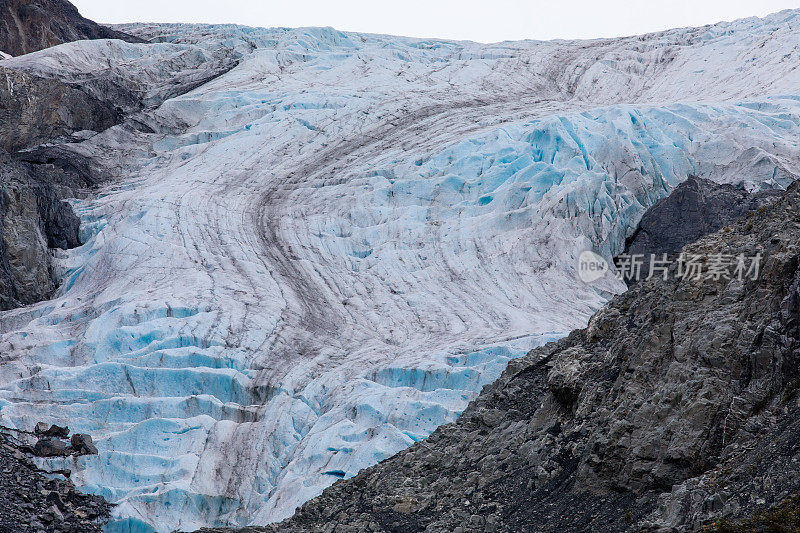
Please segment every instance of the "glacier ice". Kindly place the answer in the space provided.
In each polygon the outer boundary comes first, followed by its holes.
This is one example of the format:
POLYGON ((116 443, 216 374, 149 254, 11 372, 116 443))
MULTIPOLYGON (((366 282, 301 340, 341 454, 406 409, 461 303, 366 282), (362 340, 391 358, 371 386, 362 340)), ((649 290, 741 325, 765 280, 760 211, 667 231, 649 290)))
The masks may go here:
POLYGON ((589 316, 623 286, 610 275, 590 286, 578 280, 575 257, 592 247, 607 259, 619 252, 644 211, 691 173, 750 188, 783 187, 798 175, 800 132, 799 12, 787 11, 769 17, 621 39, 480 44, 345 33, 328 28, 263 29, 224 25, 126 25, 123 30, 158 41, 153 46, 104 41, 69 43, 3 63, 78 82, 99 73, 134 87, 153 104, 128 121, 71 147, 111 167, 117 176, 94 197, 73 202, 82 219, 83 247, 59 255, 63 284, 54 300, 0 315, 0 422, 27 429, 40 419, 93 435, 100 455, 72 459, 75 483, 116 503, 111 531, 189 530, 206 525, 261 524, 281 519, 333 482, 396 453, 456 417, 483 386, 496 378, 510 359, 585 324, 589 316), (177 77, 188 87, 197 79, 204 83, 176 97, 169 81, 177 77))

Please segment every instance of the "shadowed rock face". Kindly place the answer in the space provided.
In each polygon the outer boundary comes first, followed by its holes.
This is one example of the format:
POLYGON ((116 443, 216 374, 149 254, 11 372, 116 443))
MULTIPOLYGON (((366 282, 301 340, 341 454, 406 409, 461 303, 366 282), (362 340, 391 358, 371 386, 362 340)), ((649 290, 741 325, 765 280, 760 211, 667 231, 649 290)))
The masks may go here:
POLYGON ((668 197, 659 201, 644 214, 635 233, 627 240, 625 254, 676 254, 682 247, 733 222, 742 216, 774 202, 781 195, 780 191, 767 191, 751 193, 728 184, 720 184, 690 175, 687 180, 679 185, 668 197))
POLYGON ((123 114, 122 108, 107 101, 103 101, 93 97, 76 85, 68 84, 55 79, 42 78, 25 72, 0 67, 0 124, 5 125, 0 130, 0 147, 9 152, 13 152, 35 146, 45 141, 78 131, 87 130, 98 132, 106 129, 121 121, 123 114))
MULTIPOLYGON (((752 193, 728 184, 720 184, 690 175, 685 182, 681 183, 669 196, 659 201, 645 212, 634 233, 627 240, 623 254, 629 256, 641 255, 640 276, 623 277, 628 286, 650 275, 653 255, 658 262, 665 255, 674 260, 683 247, 734 222, 743 216, 774 203, 783 193, 779 190, 765 190, 752 193)), ((653 270, 653 275, 660 275, 659 270, 653 270)), ((619 256, 616 260, 619 265, 623 258, 619 256)))
POLYGON ((14 56, 22 55, 67 42, 88 39, 121 39, 130 42, 143 42, 138 38, 100 25, 81 16, 76 8, 66 0, 1 0, 0 5, 0 50, 14 56))
MULTIPOLYGON (((0 66, 0 192, 0 311, 41 301, 51 296, 56 287, 50 256, 52 248, 71 248, 79 245, 78 235, 79 221, 68 204, 61 199, 74 195, 74 189, 93 185, 95 172, 88 161, 74 153, 59 147, 58 143, 80 141, 69 137, 76 132, 99 132, 121 122, 124 116, 141 108, 141 101, 132 91, 99 76, 76 83, 38 76, 32 73, 0 66)), ((68 2, 60 0, 0 0, 0 49, 13 55, 20 55, 66 42, 82 39, 116 38, 139 43, 141 40, 101 26, 80 16, 76 8, 68 2)))
MULTIPOLYGON (((236 59, 222 53, 214 68, 205 68, 204 59, 196 54, 177 54, 172 58, 176 65, 196 67, 180 74, 171 72, 158 79, 159 69, 154 69, 155 79, 144 75, 142 80, 124 77, 111 63, 85 72, 67 66, 62 70, 48 66, 48 56, 55 65, 68 65, 71 51, 67 49, 7 60, 0 67, 0 244, 0 311, 37 302, 51 296, 56 287, 50 258, 52 248, 70 248, 78 245, 78 219, 62 199, 75 196, 77 190, 95 185, 104 173, 92 159, 69 147, 120 123, 145 107, 154 108, 166 99, 193 89, 234 66, 236 59)), ((74 40, 115 38, 135 42, 145 41, 103 27, 81 17, 73 6, 64 0, 0 1, 0 50, 18 55, 74 40)), ((97 50, 130 46, 122 42, 95 43, 97 50)))
MULTIPOLYGON (((99 132, 119 123, 124 115, 123 109, 109 100, 101 100, 90 95, 80 86, 0 67, 0 150, 0 276, 0 311, 38 302, 51 296, 56 287, 50 254, 52 248, 69 249, 80 244, 78 238, 79 219, 62 199, 74 195, 74 189, 93 185, 91 166, 79 156, 56 145, 39 147, 40 143, 68 140, 68 136, 76 132, 89 130, 99 132)), ((138 102, 132 97, 119 100, 126 110, 135 109, 138 102)))
POLYGON ((0 311, 23 305, 30 304, 45 299, 51 295, 56 286, 51 266, 49 248, 72 248, 79 244, 78 236, 79 220, 68 204, 62 201, 55 186, 38 174, 36 166, 16 161, 7 155, 0 154, 0 242, 0 311))
POLYGON ((439 428, 430 438, 346 481, 340 481, 300 509, 294 517, 269 531, 332 531, 337 525, 347 531, 452 531, 457 524, 464 531, 620 531, 666 527, 689 531, 722 517, 750 516, 759 504, 774 505, 800 491, 800 404, 796 395, 800 370, 800 184, 794 183, 777 203, 683 249, 706 258, 718 254, 764 255, 758 279, 681 279, 674 264, 667 280, 653 279, 638 284, 613 300, 590 320, 589 326, 512 362, 499 380, 485 389, 456 423, 439 428))

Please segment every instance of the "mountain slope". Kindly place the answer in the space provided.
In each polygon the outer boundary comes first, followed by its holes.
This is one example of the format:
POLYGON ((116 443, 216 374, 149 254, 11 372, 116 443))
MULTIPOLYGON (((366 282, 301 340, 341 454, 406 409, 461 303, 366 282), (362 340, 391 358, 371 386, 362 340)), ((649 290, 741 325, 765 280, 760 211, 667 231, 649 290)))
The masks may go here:
POLYGON ((727 185, 718 185, 708 180, 691 176, 666 198, 658 201, 643 216, 634 232, 626 241, 625 254, 652 254, 674 256, 685 246, 736 221, 740 217, 769 205, 780 197, 780 190, 768 190, 755 194, 727 185))
MULTIPOLYGON (((79 190, 95 185, 109 176, 114 170, 101 169, 92 160, 91 154, 76 153, 69 146, 123 122, 133 115, 158 106, 163 100, 188 91, 235 66, 235 59, 184 53, 193 49, 177 46, 173 56, 160 57, 157 73, 132 79, 109 64, 106 68, 89 72, 76 69, 68 75, 59 69, 76 61, 76 56, 62 50, 5 60, 0 70, 0 125, 0 174, 4 178, 0 183, 0 311, 49 299, 59 282, 51 258, 55 248, 74 248, 80 244, 77 218, 63 199, 75 196, 79 190), (199 63, 203 65, 202 69, 193 68, 199 63)), ((76 46, 85 52, 90 49, 94 60, 100 59, 104 51, 124 49, 125 43, 103 41, 76 46)))
POLYGON ((141 40, 130 35, 100 25, 81 16, 76 8, 66 0, 1 0, 0 5, 0 50, 13 56, 22 55, 67 42, 86 39, 120 39, 132 42, 141 42, 141 40))
POLYGON ((87 85, 97 95, 110 85, 138 96, 143 107, 96 136, 58 147, 62 152, 89 159, 100 174, 112 177, 95 194, 72 203, 81 220, 81 247, 60 255, 57 264, 61 287, 52 300, 0 314, 0 422, 27 430, 41 420, 93 435, 100 454, 83 458, 73 474, 76 484, 117 504, 109 530, 188 530, 207 525, 263 524, 284 518, 324 488, 422 440, 442 424, 453 422, 480 389, 498 377, 509 360, 579 327, 624 285, 610 275, 589 286, 580 281, 576 267, 579 252, 591 247, 611 261, 647 209, 692 174, 753 189, 786 187, 800 172, 799 45, 798 12, 783 12, 773 16, 631 38, 569 42, 480 44, 346 33, 327 28, 273 29, 198 25, 127 25, 121 28, 155 44, 97 40, 69 43, 5 61, 4 65, 39 77, 87 85))
POLYGON ((431 437, 349 480, 340 482, 300 509, 294 518, 275 527, 273 531, 452 531, 456 524, 464 531, 587 531, 692 530, 715 521, 750 516, 760 507, 777 505, 800 494, 800 400, 797 396, 800 353, 800 184, 794 183, 779 202, 683 249, 686 254, 701 256, 706 269, 718 253, 729 257, 764 255, 759 275, 716 279, 708 274, 698 279, 681 277, 673 263, 668 281, 657 278, 640 283, 615 298, 589 321, 588 327, 512 361, 499 380, 486 388, 455 423, 439 428, 431 437))
POLYGON ((625 273, 625 282, 629 285, 647 277, 652 273, 658 276, 660 272, 657 268, 665 255, 674 260, 682 247, 735 221, 743 215, 769 205, 780 196, 780 190, 767 190, 752 194, 727 184, 719 185, 704 179, 691 176, 682 183, 667 197, 655 203, 642 217, 633 233, 627 238, 623 255, 615 259, 615 264, 632 264, 641 262, 638 275, 631 269, 625 273))

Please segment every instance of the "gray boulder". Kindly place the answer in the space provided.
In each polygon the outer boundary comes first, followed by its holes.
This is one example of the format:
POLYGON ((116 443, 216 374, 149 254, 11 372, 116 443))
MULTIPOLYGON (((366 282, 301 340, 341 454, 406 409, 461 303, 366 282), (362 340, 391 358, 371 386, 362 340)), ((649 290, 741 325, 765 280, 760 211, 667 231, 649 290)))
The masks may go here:
POLYGON ((41 436, 48 437, 53 437, 65 439, 69 436, 69 427, 67 426, 62 427, 54 424, 49 426, 45 422, 40 422, 35 425, 34 433, 41 436))
POLYGON ((0 4, 0 50, 14 56, 29 53, 66 42, 88 39, 121 39, 133 42, 141 42, 141 40, 98 24, 81 16, 76 8, 65 0, 3 0, 0 4))
POLYGON ((70 454, 69 450, 65 442, 57 438, 49 437, 45 437, 38 440, 34 446, 33 451, 36 456, 43 457, 49 457, 66 456, 70 454))
POLYGON ((70 442, 74 455, 94 455, 98 454, 98 451, 92 440, 91 436, 87 434, 73 434, 70 442))

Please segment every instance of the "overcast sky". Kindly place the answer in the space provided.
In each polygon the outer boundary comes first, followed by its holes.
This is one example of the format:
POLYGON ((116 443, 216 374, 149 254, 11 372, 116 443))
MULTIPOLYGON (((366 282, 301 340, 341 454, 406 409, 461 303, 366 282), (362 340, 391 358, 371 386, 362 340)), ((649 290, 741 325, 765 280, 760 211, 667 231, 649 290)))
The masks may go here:
POLYGON ((505 40, 608 37, 637 34, 677 27, 696 26, 750 16, 759 16, 789 8, 800 8, 800 1, 774 0, 550 0, 407 0, 403 1, 343 0, 276 1, 270 0, 72 0, 84 16, 99 22, 114 23, 139 21, 235 23, 266 27, 331 26, 343 30, 423 37, 435 37, 492 42, 505 40))

